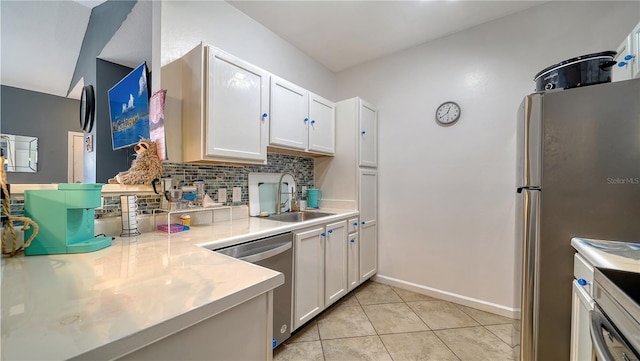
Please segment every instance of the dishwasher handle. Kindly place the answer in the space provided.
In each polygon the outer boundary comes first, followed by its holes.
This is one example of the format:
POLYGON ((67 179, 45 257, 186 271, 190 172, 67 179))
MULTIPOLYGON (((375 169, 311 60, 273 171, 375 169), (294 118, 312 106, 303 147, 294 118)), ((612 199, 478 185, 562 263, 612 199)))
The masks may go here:
POLYGON ((250 263, 254 263, 273 257, 286 251, 292 248, 292 242, 287 242, 286 244, 276 247, 260 253, 254 254, 239 258, 240 260, 245 261, 250 263))
POLYGON ((601 330, 603 329, 614 335, 618 335, 613 327, 605 317, 598 311, 593 310, 589 312, 590 316, 590 333, 593 344, 593 348, 598 360, 607 361, 615 361, 608 348, 601 330))

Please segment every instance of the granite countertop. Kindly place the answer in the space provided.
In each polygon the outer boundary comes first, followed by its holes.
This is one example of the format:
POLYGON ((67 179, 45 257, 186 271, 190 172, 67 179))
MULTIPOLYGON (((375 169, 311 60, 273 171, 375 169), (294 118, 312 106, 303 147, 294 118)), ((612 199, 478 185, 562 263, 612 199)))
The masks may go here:
POLYGON ((596 267, 601 268, 608 268, 640 273, 640 244, 636 243, 579 238, 576 237, 571 240, 571 245, 585 258, 596 267))
POLYGON ((1 328, 2 340, 1 359, 67 359, 77 357, 91 359, 98 355, 111 355, 116 358, 185 328, 279 286, 284 282, 284 276, 280 273, 219 254, 210 250, 272 235, 321 224, 357 215, 357 211, 334 211, 335 215, 298 223, 278 222, 254 217, 235 219, 204 226, 196 226, 185 232, 168 234, 157 231, 134 237, 116 238, 111 247, 91 253, 41 256, 20 256, 2 260, 1 328))

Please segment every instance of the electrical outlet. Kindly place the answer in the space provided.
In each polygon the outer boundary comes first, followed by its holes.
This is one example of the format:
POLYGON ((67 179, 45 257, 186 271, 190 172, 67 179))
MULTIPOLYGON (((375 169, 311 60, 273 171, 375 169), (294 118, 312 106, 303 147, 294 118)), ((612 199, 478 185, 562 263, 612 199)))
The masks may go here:
POLYGON ((218 191, 218 202, 225 203, 226 203, 227 199, 227 189, 225 188, 219 188, 218 191))
POLYGON ((232 200, 235 204, 236 203, 241 201, 241 188, 239 187, 233 187, 232 190, 232 200))

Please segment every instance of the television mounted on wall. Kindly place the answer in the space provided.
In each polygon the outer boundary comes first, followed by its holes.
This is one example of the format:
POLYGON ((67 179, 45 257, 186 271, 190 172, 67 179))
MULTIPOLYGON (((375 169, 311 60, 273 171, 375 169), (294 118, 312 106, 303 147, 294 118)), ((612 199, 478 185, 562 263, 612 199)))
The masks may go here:
POLYGON ((145 62, 140 65, 129 73, 108 91, 108 98, 110 114, 110 124, 112 139, 112 146, 113 150, 120 149, 134 145, 142 138, 149 139, 150 135, 149 116, 149 95, 150 93, 148 80, 149 78, 148 70, 145 62))

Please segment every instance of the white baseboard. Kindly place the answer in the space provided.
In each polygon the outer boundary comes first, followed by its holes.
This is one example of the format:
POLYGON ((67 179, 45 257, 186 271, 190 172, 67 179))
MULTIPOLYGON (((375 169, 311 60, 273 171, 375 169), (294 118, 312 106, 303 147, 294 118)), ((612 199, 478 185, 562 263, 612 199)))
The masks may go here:
POLYGON ((516 309, 493 303, 437 289, 416 284, 411 282, 405 281, 382 275, 377 274, 371 279, 377 282, 404 289, 436 298, 477 309, 507 317, 516 319, 520 319, 520 309, 516 309))

